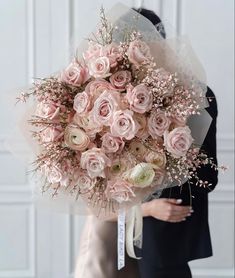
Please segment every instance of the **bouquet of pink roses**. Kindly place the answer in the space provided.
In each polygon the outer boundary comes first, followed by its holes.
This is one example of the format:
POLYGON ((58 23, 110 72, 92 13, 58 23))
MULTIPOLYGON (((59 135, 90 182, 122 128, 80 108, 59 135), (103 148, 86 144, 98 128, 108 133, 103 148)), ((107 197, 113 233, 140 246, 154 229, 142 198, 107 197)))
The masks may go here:
MULTIPOLYGON (((37 80, 31 90, 22 93, 20 100, 26 100, 31 94, 35 97, 37 105, 36 111, 29 121, 34 128, 32 132, 40 147, 40 151, 35 162, 36 170, 43 174, 44 180, 42 187, 43 192, 50 191, 53 196, 61 194, 73 195, 75 199, 82 198, 97 214, 118 212, 120 208, 127 208, 141 202, 151 194, 167 186, 181 185, 183 181, 195 179, 200 186, 207 185, 207 181, 201 181, 197 176, 196 170, 200 165, 209 163, 215 167, 211 159, 199 151, 200 146, 195 143, 188 120, 193 115, 199 114, 205 98, 205 92, 186 82, 178 72, 171 72, 158 63, 158 57, 151 50, 151 45, 142 32, 132 27, 120 29, 122 25, 111 24, 107 19, 102 8, 101 13, 101 24, 95 35, 90 38, 84 51, 75 56, 69 65, 60 73, 51 77, 37 80), (121 32, 123 35, 122 39, 114 40, 121 32)), ((136 13, 131 11, 137 17, 136 13)))
MULTIPOLYGON (((213 163, 205 155, 199 154, 199 146, 193 144, 193 139, 190 128, 187 124, 187 119, 192 115, 199 114, 201 99, 205 98, 203 92, 195 97, 195 93, 192 87, 185 86, 177 76, 177 72, 172 73, 162 68, 158 68, 147 42, 143 40, 142 34, 135 30, 126 34, 125 40, 116 44, 112 39, 115 28, 108 21, 101 9, 101 25, 95 38, 89 38, 88 48, 82 53, 83 59, 74 58, 70 64, 58 75, 47 78, 36 80, 34 86, 31 90, 22 93, 20 99, 25 101, 30 95, 36 96, 37 108, 29 123, 37 128, 32 132, 33 136, 41 147, 41 151, 35 162, 37 171, 43 173, 46 178, 43 190, 53 189, 54 195, 59 193, 62 188, 76 196, 85 195, 94 205, 98 201, 102 202, 102 208, 110 207, 109 203, 135 202, 135 198, 145 187, 154 192, 157 188, 176 181, 181 185, 183 179, 197 178, 196 169, 200 164, 213 163)), ((144 190, 148 195, 150 190, 144 190)), ((203 181, 197 180, 202 185, 203 181)))

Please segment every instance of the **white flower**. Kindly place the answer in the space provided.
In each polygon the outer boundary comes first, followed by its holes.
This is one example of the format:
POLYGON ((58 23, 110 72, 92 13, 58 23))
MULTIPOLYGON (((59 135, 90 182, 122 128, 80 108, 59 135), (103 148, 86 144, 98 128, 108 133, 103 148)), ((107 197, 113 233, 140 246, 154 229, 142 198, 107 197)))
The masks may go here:
POLYGON ((139 163, 126 174, 128 175, 125 176, 129 182, 133 184, 134 186, 143 188, 151 185, 153 181, 155 176, 155 172, 152 165, 149 163, 139 163))

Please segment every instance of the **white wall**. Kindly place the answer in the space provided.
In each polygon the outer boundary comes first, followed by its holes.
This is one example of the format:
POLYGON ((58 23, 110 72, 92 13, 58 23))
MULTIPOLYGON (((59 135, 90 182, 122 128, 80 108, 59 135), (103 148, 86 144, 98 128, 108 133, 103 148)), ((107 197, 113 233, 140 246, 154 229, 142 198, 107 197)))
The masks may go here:
MULTIPOLYGON (((219 109, 218 130, 218 152, 219 162, 229 165, 231 169, 225 174, 220 176, 219 184, 216 191, 210 194, 210 221, 214 253, 214 257, 192 263, 194 278, 216 278, 233 277, 233 250, 234 242, 233 233, 234 157, 234 106, 234 85, 233 81, 234 69, 233 18, 234 0, 145 0, 144 6, 154 10, 163 18, 170 22, 176 29, 179 34, 188 33, 194 48, 206 70, 208 79, 208 84, 214 91, 217 97, 219 109)), ((7 119, 11 115, 1 102, 0 118, 0 278, 33 278, 63 278, 72 276, 74 261, 82 220, 64 215, 57 215, 41 211, 35 211, 31 198, 29 187, 30 183, 26 174, 27 164, 18 161, 4 148, 3 141, 10 131, 7 119)), ((89 0, 84 1, 76 0, 0 0, 0 95, 13 88, 26 85, 30 82, 32 77, 41 77, 59 69, 69 61, 70 40, 76 41, 84 37, 93 26, 98 17, 97 11, 102 3, 107 9, 113 5, 114 0, 95 1, 89 0)), ((127 0, 121 2, 138 7, 141 1, 127 0)))

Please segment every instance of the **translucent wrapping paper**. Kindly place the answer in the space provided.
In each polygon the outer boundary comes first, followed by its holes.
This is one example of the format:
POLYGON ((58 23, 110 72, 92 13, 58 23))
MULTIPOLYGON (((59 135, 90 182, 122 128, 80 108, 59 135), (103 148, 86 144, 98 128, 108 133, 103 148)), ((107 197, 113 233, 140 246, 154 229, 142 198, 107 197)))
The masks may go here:
MULTIPOLYGON (((205 96, 207 90, 205 73, 191 46, 187 37, 182 37, 163 39, 161 35, 153 24, 147 19, 133 10, 121 4, 117 4, 106 14, 107 18, 113 25, 114 29, 112 41, 117 44, 124 40, 128 33, 135 30, 141 34, 142 38, 150 48, 151 54, 154 58, 156 64, 156 68, 162 68, 171 73, 177 73, 177 77, 185 88, 193 89, 194 97, 197 101, 201 115, 190 116, 187 123, 190 128, 196 145, 201 146, 208 131, 211 122, 211 118, 204 108, 208 105, 205 96)), ((135 197, 123 203, 115 201, 110 202, 106 200, 105 203, 102 199, 95 199, 91 201, 91 193, 80 196, 73 194, 66 188, 62 187, 58 190, 58 194, 53 194, 53 190, 48 188, 42 192, 42 185, 47 177, 35 176, 33 190, 34 197, 36 204, 46 207, 52 207, 59 211, 80 214, 93 213, 103 219, 109 218, 118 213, 120 209, 128 209, 149 199, 152 195, 159 196, 163 188, 179 185, 179 181, 170 183, 168 179, 164 179, 160 185, 154 183, 149 187, 135 189, 135 197)), ((17 105, 14 115, 18 120, 18 124, 11 136, 6 143, 11 151, 16 155, 22 157, 23 153, 27 153, 33 159, 40 151, 40 147, 36 144, 31 135, 32 127, 28 125, 28 121, 35 110, 35 103, 26 102, 28 103, 17 105)), ((76 58, 83 60, 83 53, 88 49, 88 40, 83 40, 76 49, 76 58)), ((181 185, 188 179, 181 177, 181 185)), ((97 33, 98 24, 93 33, 97 33)), ((91 34, 86 37, 91 37, 91 34)))

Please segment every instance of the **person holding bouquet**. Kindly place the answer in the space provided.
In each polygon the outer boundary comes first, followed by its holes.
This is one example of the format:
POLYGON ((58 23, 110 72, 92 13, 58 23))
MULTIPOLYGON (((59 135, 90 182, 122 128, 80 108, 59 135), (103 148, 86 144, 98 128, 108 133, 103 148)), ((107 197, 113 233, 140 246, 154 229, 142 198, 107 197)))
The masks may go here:
POLYGON ((25 112, 22 127, 28 142, 32 143, 35 156, 33 171, 39 173, 39 182, 35 184, 34 190, 36 201, 47 200, 51 206, 57 205, 63 209, 69 209, 69 213, 82 213, 84 207, 98 218, 89 217, 81 242, 80 254, 77 265, 76 278, 112 278, 117 277, 166 278, 170 277, 187 278, 192 277, 188 264, 190 260, 207 257, 212 255, 208 223, 208 192, 214 189, 217 182, 216 139, 216 126, 217 108, 214 94, 206 85, 204 72, 188 42, 181 38, 167 40, 165 29, 157 15, 145 9, 135 10, 117 3, 106 15, 102 7, 100 11, 100 23, 88 39, 80 44, 71 62, 61 71, 49 77, 35 80, 33 87, 21 93, 17 100, 25 102, 32 95, 35 105, 25 112))
MULTIPOLYGON (((218 172, 207 165, 198 170, 198 174, 202 180, 207 180, 210 185, 208 188, 196 186, 190 186, 187 182, 181 186, 177 186, 164 189, 160 198, 149 201, 142 204, 142 212, 144 217, 143 234, 143 243, 142 250, 135 249, 141 259, 137 260, 126 257, 126 267, 118 272, 116 265, 117 255, 116 244, 117 246, 117 231, 116 223, 111 221, 99 222, 95 217, 90 216, 85 227, 81 241, 80 252, 77 263, 75 278, 85 277, 88 278, 155 278, 188 278, 192 277, 188 262, 194 260, 212 256, 212 249, 208 221, 208 193, 214 189, 217 183, 218 172)), ((203 149, 217 164, 216 151, 216 129, 217 105, 215 95, 208 86, 206 96, 210 101, 207 110, 213 119, 206 137, 203 143, 203 149)), ((152 11, 145 9, 138 9, 137 12, 149 19, 155 27, 161 26, 160 32, 163 38, 166 38, 166 33, 159 17, 152 11)))

